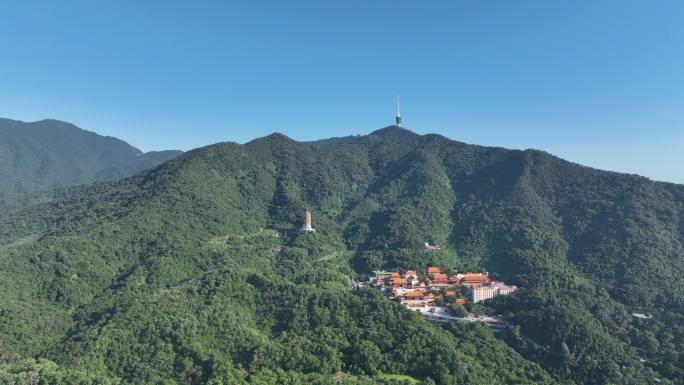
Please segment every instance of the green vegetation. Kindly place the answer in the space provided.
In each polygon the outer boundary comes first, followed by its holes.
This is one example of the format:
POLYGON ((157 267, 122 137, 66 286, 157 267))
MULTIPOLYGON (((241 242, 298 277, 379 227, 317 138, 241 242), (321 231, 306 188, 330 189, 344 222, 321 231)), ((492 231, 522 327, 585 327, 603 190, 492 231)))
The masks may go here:
MULTIPOLYGON (((55 188, 107 180, 115 180, 155 166, 180 154, 180 151, 166 151, 145 153, 116 138, 102 136, 81 129, 71 124, 54 120, 46 120, 29 123, 0 118, 0 194, 18 192, 49 191, 55 188)), ((0 195, 0 209, 3 209, 3 200, 0 195)))
POLYGON ((684 187, 580 167, 537 151, 514 151, 466 145, 434 135, 421 136, 391 126, 364 137, 304 144, 276 134, 245 144, 223 143, 193 150, 154 169, 123 180, 64 190, 45 200, 16 206, 0 222, 0 383, 38 375, 47 383, 199 384, 246 383, 353 383, 402 382, 382 373, 399 374, 431 384, 684 384, 684 187), (497 337, 483 324, 435 326, 370 289, 353 289, 353 282, 377 268, 418 268, 434 265, 482 270, 521 287, 516 294, 485 303, 457 307, 457 311, 494 311, 516 322, 516 327, 497 337), (316 234, 298 231, 306 208, 313 210, 316 234), (425 251, 424 242, 442 245, 442 251, 425 251), (632 312, 653 314, 649 320, 631 317, 632 312))
POLYGON ((378 380, 384 383, 395 384, 400 383, 398 384, 418 385, 422 383, 415 378, 407 375, 399 374, 394 374, 378 373, 376 377, 378 380))

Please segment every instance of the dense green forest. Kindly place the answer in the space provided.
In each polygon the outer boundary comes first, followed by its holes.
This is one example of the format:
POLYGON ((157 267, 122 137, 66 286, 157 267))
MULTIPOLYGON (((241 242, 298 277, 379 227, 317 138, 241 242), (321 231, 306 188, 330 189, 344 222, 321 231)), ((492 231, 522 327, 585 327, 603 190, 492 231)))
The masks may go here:
POLYGON ((0 223, 0 383, 88 384, 361 383, 395 383, 404 378, 428 384, 684 384, 684 187, 581 167, 536 150, 517 151, 468 145, 436 135, 421 136, 394 126, 367 135, 301 144, 277 133, 245 144, 223 143, 193 150, 152 169, 123 180, 65 189, 48 198, 12 196, 13 207, 0 223), (482 324, 435 326, 370 289, 354 287, 375 268, 422 268, 431 265, 482 270, 522 288, 516 294, 484 303, 486 309, 514 320, 514 327, 498 336, 482 324), (313 211, 316 233, 299 232, 306 208, 313 211), (425 251, 424 242, 441 244, 442 251, 425 251))
MULTIPOLYGON (((45 120, 34 122, 25 122, 0 118, 0 194, 4 193, 49 191, 55 188, 107 180, 115 180, 155 166, 180 154, 180 151, 165 151, 144 153, 136 148, 116 138, 102 136, 79 128, 71 124, 56 120, 45 120)), ((0 195, 0 206, 3 199, 0 195)))

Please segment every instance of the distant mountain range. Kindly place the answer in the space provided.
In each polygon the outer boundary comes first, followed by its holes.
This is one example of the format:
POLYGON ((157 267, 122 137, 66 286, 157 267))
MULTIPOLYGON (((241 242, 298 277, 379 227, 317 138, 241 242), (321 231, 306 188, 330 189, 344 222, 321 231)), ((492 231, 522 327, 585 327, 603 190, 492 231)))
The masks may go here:
POLYGON ((155 166, 179 155, 182 151, 165 151, 144 153, 138 149, 117 138, 103 136, 82 129, 70 123, 51 119, 34 122, 25 122, 0 118, 0 193, 37 191, 100 181, 115 180, 155 166))

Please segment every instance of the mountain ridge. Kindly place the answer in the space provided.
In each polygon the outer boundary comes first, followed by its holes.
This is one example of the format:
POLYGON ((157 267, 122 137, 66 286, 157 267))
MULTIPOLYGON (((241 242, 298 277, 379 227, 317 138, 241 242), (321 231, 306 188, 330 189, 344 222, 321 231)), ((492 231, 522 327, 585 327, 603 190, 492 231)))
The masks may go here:
POLYGON ((52 119, 29 122, 0 118, 0 175, 3 179, 0 183, 0 191, 5 193, 39 191, 46 191, 58 187, 64 187, 91 182, 117 179, 156 165, 180 154, 180 151, 160 151, 144 153, 138 149, 117 138, 109 136, 102 136, 94 132, 84 130, 70 123, 52 119))

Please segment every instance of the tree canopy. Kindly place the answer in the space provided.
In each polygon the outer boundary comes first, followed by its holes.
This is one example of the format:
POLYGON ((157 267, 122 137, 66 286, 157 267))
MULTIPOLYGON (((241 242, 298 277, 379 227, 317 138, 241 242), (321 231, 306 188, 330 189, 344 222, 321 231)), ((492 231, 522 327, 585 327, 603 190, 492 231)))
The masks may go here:
POLYGON ((389 382, 416 379, 427 384, 611 384, 660 383, 684 384, 684 252, 684 187, 582 167, 538 151, 517 151, 468 145, 434 135, 421 136, 395 126, 365 136, 302 144, 277 133, 245 144, 222 143, 190 151, 153 169, 123 180, 56 191, 49 199, 12 196, 0 221, 0 382, 87 383, 162 384, 389 382), (497 337, 482 324, 436 326, 369 289, 354 289, 352 283, 376 269, 424 268, 430 265, 487 271, 521 288, 515 295, 486 302, 482 308, 513 320, 516 326, 497 337), (315 233, 299 232, 306 208, 313 212, 315 233), (426 250, 425 243, 442 245, 441 250, 426 250), (634 312, 649 314, 645 319, 632 316, 634 312))

